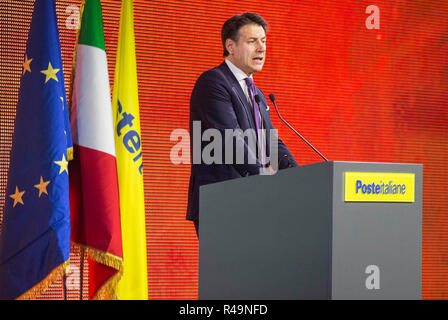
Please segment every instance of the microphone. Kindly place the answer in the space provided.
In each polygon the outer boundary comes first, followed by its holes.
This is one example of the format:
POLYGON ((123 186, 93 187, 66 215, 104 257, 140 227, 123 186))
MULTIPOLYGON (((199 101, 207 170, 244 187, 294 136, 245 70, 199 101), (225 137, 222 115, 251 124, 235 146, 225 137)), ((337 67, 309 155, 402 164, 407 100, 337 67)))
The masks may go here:
POLYGON ((261 122, 263 125, 263 116, 261 112, 260 106, 261 104, 261 100, 258 94, 254 95, 255 102, 257 103, 258 108, 262 122, 261 122))
POLYGON ((283 119, 278 110, 275 100, 276 100, 275 95, 271 93, 269 96, 270 99, 274 105, 276 111, 280 119, 292 130, 306 143, 321 157, 327 162, 329 161, 310 143, 300 134, 290 125, 283 119))

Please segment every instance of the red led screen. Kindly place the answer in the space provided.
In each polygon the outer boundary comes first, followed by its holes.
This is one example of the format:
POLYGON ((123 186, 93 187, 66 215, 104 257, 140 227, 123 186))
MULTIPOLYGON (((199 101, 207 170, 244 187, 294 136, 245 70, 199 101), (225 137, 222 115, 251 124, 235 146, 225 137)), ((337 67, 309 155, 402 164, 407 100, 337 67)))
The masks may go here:
MULTIPOLYGON (((448 188, 446 183, 448 175, 448 2, 435 0, 357 1, 350 0, 328 1, 271 0, 241 1, 150 1, 134 0, 136 46, 143 148, 147 238, 149 299, 196 299, 198 278, 198 244, 192 223, 185 220, 189 172, 189 164, 174 165, 170 160, 170 150, 177 143, 169 138, 174 129, 188 129, 189 99, 194 82, 202 72, 222 62, 220 30, 225 20, 235 14, 250 11, 260 13, 270 23, 267 38, 267 60, 262 71, 254 75, 255 82, 266 94, 275 93, 281 114, 330 160, 412 163, 422 163, 424 167, 422 261, 422 296, 426 299, 448 299, 448 188), (376 6, 374 11, 365 11, 371 5, 376 6)), ((33 2, 5 0, 0 3, 1 46, 0 207, 4 202, 9 152, 23 55, 33 2)), ((76 31, 76 14, 80 1, 59 1, 57 5, 67 91, 69 86, 76 31)), ((110 79, 113 80, 120 5, 120 1, 102 1, 110 79)), ((316 163, 320 158, 293 134, 275 115, 270 115, 282 138, 300 164, 316 163)), ((79 254, 74 252, 72 260, 74 265, 68 298, 79 299, 79 254)), ((60 282, 52 286, 43 298, 62 298, 60 282)))

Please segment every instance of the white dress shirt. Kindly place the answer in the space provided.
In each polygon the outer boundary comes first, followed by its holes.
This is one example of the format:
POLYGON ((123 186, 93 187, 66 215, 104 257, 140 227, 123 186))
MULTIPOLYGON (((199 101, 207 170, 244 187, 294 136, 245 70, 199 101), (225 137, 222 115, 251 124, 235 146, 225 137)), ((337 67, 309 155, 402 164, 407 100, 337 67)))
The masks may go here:
MULTIPOLYGON (((252 102, 250 101, 247 84, 246 85, 245 78, 248 78, 247 74, 246 74, 240 69, 227 59, 225 59, 225 61, 227 65, 239 83, 250 105, 252 105, 252 102)), ((249 77, 252 78, 252 75, 249 77)))

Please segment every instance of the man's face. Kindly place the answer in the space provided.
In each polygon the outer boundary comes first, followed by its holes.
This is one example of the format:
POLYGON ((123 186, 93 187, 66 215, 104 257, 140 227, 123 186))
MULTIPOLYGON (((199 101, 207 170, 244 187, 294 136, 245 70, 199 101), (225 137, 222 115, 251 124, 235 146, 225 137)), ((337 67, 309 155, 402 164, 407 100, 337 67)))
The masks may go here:
POLYGON ((236 42, 231 39, 226 39, 226 47, 229 53, 228 59, 236 66, 243 71, 249 76, 254 72, 261 71, 265 61, 266 43, 266 35, 262 26, 255 24, 249 24, 240 28, 239 33, 240 36, 237 42, 236 42))

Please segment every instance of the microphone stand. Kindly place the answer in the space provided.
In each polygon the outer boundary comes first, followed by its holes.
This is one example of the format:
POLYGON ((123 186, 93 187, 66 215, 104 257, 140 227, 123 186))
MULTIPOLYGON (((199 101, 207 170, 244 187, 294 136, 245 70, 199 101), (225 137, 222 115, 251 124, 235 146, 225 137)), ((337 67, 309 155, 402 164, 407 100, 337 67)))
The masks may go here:
POLYGON ((276 111, 280 119, 292 130, 306 143, 321 157, 327 162, 328 162, 327 158, 324 156, 310 143, 299 133, 285 120, 282 117, 279 112, 275 101, 275 97, 274 94, 270 94, 269 97, 272 102, 274 105, 276 111))

